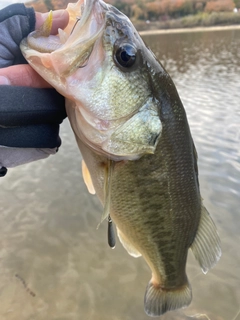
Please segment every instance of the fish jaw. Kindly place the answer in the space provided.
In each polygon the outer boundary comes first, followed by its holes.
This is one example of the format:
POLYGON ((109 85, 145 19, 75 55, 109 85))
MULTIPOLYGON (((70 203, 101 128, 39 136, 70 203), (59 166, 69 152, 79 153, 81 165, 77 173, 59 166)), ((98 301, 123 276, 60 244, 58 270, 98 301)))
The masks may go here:
MULTIPOLYGON (((76 3, 70 3, 66 9, 69 15, 69 22, 67 26, 64 30, 60 30, 57 36, 47 35, 46 27, 41 35, 41 29, 30 33, 27 38, 22 41, 21 46, 22 53, 31 66, 48 82, 58 90, 62 94, 70 98, 75 99, 74 95, 71 91, 72 79, 71 75, 75 73, 79 68, 83 68, 90 56, 95 42, 101 35, 104 25, 104 10, 100 1, 94 0, 80 0, 76 3)), ((103 57, 98 53, 98 62, 101 63, 103 57)), ((84 77, 86 77, 87 72, 84 72, 84 77)))

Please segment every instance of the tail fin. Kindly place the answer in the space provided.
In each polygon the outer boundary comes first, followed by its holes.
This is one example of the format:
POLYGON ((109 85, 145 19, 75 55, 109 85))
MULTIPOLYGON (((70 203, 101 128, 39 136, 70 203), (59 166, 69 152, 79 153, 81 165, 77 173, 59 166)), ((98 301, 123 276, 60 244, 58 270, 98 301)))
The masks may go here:
POLYGON ((168 311, 177 309, 182 308, 187 306, 191 303, 192 297, 191 287, 190 287, 189 283, 179 288, 166 289, 159 287, 161 286, 156 286, 150 281, 146 289, 144 300, 144 308, 147 315, 152 316, 159 316, 163 314, 168 311))

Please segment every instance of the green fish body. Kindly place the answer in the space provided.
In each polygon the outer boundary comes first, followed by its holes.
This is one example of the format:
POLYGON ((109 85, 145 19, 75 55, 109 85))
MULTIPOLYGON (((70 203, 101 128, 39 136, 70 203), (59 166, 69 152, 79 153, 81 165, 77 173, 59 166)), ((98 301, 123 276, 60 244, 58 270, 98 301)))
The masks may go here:
POLYGON ((22 44, 23 54, 36 71, 66 97, 66 109, 80 150, 84 160, 84 179, 91 193, 96 193, 104 208, 102 220, 110 216, 117 227, 119 239, 129 254, 135 257, 143 256, 152 271, 152 277, 146 289, 144 303, 146 313, 151 316, 159 316, 168 311, 188 306, 192 298, 191 288, 186 275, 186 264, 189 247, 191 248, 204 273, 214 266, 221 256, 220 241, 214 224, 202 201, 199 188, 197 162, 197 156, 184 109, 176 89, 170 77, 151 51, 144 43, 127 17, 116 9, 100 0, 80 0, 75 4, 70 4, 67 9, 70 16, 69 24, 65 31, 60 31, 53 42, 46 34, 46 25, 43 27, 45 38, 41 38, 41 30, 31 35, 22 44), (52 41, 54 45, 51 50, 52 41))

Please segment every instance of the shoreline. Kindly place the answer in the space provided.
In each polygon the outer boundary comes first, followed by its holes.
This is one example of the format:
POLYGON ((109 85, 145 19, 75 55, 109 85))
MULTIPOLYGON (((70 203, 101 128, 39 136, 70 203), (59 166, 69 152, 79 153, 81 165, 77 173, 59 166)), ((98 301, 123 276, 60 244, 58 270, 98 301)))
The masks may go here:
POLYGON ((198 32, 216 31, 231 30, 240 30, 240 25, 231 25, 227 26, 219 26, 201 27, 186 28, 170 29, 160 29, 150 30, 138 31, 141 36, 148 35, 169 34, 167 33, 179 33, 198 32))

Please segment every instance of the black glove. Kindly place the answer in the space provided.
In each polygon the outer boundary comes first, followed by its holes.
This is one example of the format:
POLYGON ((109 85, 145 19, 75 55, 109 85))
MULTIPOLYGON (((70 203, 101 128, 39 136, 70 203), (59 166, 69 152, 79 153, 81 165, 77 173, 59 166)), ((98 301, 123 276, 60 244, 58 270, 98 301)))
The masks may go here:
MULTIPOLYGON (((5 167, 12 167, 36 160, 44 158, 56 152, 61 143, 59 135, 59 125, 66 116, 64 98, 53 89, 42 89, 36 88, 5 85, 0 85, 0 169, 0 176, 3 176, 6 171, 5 167)), ((35 14, 33 8, 27 8, 22 4, 14 4, 0 10, 0 68, 2 68, 23 63, 27 63, 23 57, 20 50, 19 45, 22 39, 26 37, 35 27, 35 14)))

